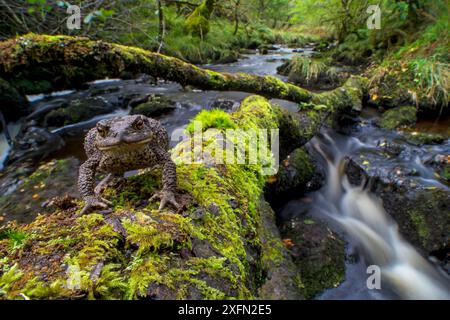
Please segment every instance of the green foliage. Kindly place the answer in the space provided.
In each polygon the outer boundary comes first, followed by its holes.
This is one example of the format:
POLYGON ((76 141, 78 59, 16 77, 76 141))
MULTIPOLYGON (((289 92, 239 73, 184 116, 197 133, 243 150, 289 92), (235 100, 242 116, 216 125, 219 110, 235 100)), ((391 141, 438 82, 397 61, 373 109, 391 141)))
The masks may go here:
POLYGON ((204 0, 204 2, 197 7, 187 18, 185 24, 185 28, 188 33, 192 35, 198 36, 202 38, 206 36, 210 30, 209 18, 210 19, 212 11, 214 7, 216 0, 204 0))
POLYGON ((449 80, 450 74, 450 65, 447 63, 442 63, 431 58, 417 58, 409 61, 409 66, 413 73, 414 78, 413 80, 419 89, 423 91, 432 103, 436 105, 447 106, 449 101, 449 94, 450 84, 449 80))

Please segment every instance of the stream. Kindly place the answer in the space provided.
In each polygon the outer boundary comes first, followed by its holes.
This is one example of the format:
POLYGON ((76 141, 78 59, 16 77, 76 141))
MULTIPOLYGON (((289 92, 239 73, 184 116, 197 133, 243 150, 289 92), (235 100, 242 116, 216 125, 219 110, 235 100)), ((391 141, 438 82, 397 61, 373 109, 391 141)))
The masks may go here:
MULTIPOLYGON (((449 191, 449 186, 436 178, 433 169, 427 165, 429 158, 450 154, 450 140, 440 145, 415 146, 406 142, 396 133, 389 133, 374 125, 374 115, 368 110, 349 133, 344 134, 329 130, 323 131, 321 135, 313 139, 308 145, 320 155, 327 170, 326 181, 322 188, 307 195, 314 200, 307 211, 310 215, 324 221, 345 240, 347 257, 351 255, 357 259, 347 259, 345 279, 338 287, 326 290, 315 298, 320 299, 450 299, 450 281, 448 275, 429 259, 425 258, 400 235, 397 224, 384 210, 380 200, 363 186, 355 186, 350 184, 342 168, 347 158, 365 156, 370 161, 372 170, 380 170, 375 174, 385 177, 400 167, 415 171, 414 180, 425 187, 437 188, 449 191), (366 271, 368 265, 379 265, 383 276, 381 290, 369 290, 366 283, 368 275, 366 271), (380 152, 383 144, 396 144, 404 147, 399 155, 386 160, 380 152)), ((77 91, 64 91, 47 96, 41 95, 29 97, 35 111, 48 107, 52 103, 86 98, 93 90, 103 90, 102 98, 111 101, 117 100, 124 92, 137 94, 160 93, 176 102, 176 109, 168 114, 157 117, 170 134, 176 130, 185 127, 192 118, 203 109, 209 109, 216 100, 230 100, 238 103, 250 94, 239 92, 204 91, 182 87, 175 83, 160 81, 156 84, 137 80, 107 79, 91 83, 88 89, 77 91)), ((216 71, 231 72, 243 72, 261 75, 276 75, 276 68, 294 55, 292 49, 280 47, 266 55, 246 54, 237 62, 229 64, 202 66, 216 71)), ((82 144, 85 132, 95 124, 98 120, 128 113, 128 109, 118 109, 111 113, 98 116, 84 122, 52 129, 52 133, 58 133, 64 138, 65 147, 51 154, 52 158, 63 159, 73 156, 82 161, 85 157, 82 144)), ((305 196, 300 194, 298 199, 291 200, 279 212, 279 219, 290 219, 296 215, 299 201, 305 196)), ((2 133, 0 137, 0 170, 10 148, 2 133)), ((294 112, 297 107, 295 103, 279 100, 271 101, 294 112)), ((8 125, 13 138, 19 131, 22 122, 8 125)), ((305 48, 302 54, 311 54, 314 50, 305 48)), ((424 127, 433 129, 433 124, 423 123, 424 127)), ((449 122, 438 130, 448 130, 449 122)), ((172 147, 179 141, 171 141, 172 147)))

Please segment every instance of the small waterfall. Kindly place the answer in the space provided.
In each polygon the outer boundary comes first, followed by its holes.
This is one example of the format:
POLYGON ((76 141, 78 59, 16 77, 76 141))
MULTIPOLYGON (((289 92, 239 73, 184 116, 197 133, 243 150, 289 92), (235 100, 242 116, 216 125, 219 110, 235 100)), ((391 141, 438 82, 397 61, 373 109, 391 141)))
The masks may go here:
POLYGON ((313 140, 313 147, 326 159, 328 170, 326 186, 316 194, 316 209, 334 221, 346 232, 352 245, 357 247, 367 265, 376 265, 380 268, 382 286, 386 286, 403 299, 450 299, 450 280, 446 275, 425 259, 400 235, 397 224, 385 211, 380 200, 362 186, 351 186, 344 172, 345 161, 344 156, 362 146, 361 142, 355 138, 343 142, 334 140, 326 133, 323 138, 313 140))
MULTIPOLYGON (((11 146, 8 141, 5 134, 4 132, 0 133, 0 170, 3 170, 5 161, 11 148, 11 146)), ((9 123, 7 129, 12 140, 17 135, 20 129, 21 125, 20 123, 9 123)))

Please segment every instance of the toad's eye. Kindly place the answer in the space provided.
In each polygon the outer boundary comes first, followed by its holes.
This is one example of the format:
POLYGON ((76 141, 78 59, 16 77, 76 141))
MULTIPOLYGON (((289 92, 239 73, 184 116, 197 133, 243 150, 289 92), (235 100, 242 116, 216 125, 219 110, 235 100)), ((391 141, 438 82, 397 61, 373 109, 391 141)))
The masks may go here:
POLYGON ((108 127, 100 124, 97 125, 97 130, 100 136, 102 137, 106 137, 106 136, 108 132, 108 127))
POLYGON ((135 129, 140 130, 144 128, 144 122, 140 117, 133 125, 135 129))

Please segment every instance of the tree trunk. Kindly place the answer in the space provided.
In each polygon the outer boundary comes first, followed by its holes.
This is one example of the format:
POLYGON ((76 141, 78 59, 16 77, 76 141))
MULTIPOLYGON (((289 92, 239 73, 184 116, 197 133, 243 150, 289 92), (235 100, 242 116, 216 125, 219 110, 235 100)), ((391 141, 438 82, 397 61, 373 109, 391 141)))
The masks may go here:
POLYGON ((235 0, 234 16, 234 20, 235 24, 233 35, 236 35, 238 31, 239 27, 239 18, 238 11, 240 3, 240 0, 235 0))
POLYGON ((158 9, 159 27, 158 40, 159 44, 158 48, 157 53, 160 53, 162 49, 163 45, 165 30, 165 26, 164 15, 162 7, 161 0, 157 0, 158 9))

